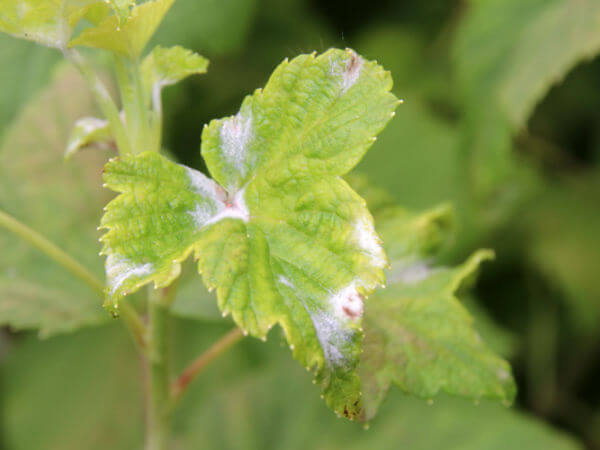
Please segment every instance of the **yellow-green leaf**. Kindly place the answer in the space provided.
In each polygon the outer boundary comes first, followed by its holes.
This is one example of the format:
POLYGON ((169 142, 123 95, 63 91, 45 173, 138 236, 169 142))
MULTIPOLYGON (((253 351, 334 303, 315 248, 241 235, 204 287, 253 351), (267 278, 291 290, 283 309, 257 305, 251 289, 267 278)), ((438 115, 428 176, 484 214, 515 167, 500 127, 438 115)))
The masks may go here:
POLYGON ((320 55, 303 55, 280 64, 264 88, 245 99, 238 115, 211 122, 203 132, 202 152, 214 180, 152 152, 110 161, 105 168, 104 179, 108 187, 122 193, 108 205, 101 225, 109 231, 103 236, 110 301, 117 305, 118 299, 150 282, 163 287, 179 275, 181 262, 193 252, 207 287, 217 289, 218 307, 248 333, 263 339, 275 324, 281 325, 295 357, 305 368, 314 370, 329 405, 339 414, 355 418, 360 410, 360 382, 355 370, 360 352, 363 299, 383 281, 383 267, 388 264, 364 201, 340 178, 357 163, 392 116, 398 101, 390 92, 391 76, 375 63, 363 59, 352 51, 332 49, 320 55))
POLYGON ((69 46, 84 46, 108 50, 132 59, 139 57, 145 47, 174 1, 175 0, 150 0, 142 4, 137 5, 128 10, 129 14, 125 19, 123 15, 123 9, 118 9, 117 13, 107 16, 96 26, 84 29, 80 34, 69 42, 69 46))

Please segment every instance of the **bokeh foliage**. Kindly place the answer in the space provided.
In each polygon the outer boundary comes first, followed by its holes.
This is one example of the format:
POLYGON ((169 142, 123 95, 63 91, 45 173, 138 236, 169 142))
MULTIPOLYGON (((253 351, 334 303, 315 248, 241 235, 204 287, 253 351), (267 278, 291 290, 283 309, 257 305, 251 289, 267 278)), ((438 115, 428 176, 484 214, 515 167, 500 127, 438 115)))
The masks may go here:
MULTIPOLYGON (((595 57, 600 47, 600 8, 592 0, 501 0, 364 3, 308 0, 177 0, 151 43, 166 45, 181 44, 212 59, 208 74, 165 91, 165 144, 182 162, 203 169, 198 150, 202 125, 212 118, 234 113, 243 97, 265 83, 269 73, 285 57, 335 46, 351 46, 369 59, 376 59, 393 73, 395 94, 406 101, 357 170, 368 180, 361 191, 372 210, 388 202, 422 214, 449 202, 456 209, 456 230, 426 260, 433 265, 456 265, 479 247, 495 248, 497 259, 484 267, 481 282, 467 300, 476 328, 493 348, 512 360, 520 387, 516 410, 442 397, 429 406, 424 400, 404 397, 397 388, 367 432, 331 417, 305 376, 275 343, 247 342, 227 355, 198 381, 178 412, 174 426, 182 438, 178 448, 189 448, 201 441, 206 448, 528 448, 561 449, 599 446, 600 392, 597 387, 600 333, 600 212, 599 208, 600 108, 600 67, 595 57), (366 192, 372 184, 383 188, 388 194, 366 192)), ((0 206, 47 234, 100 274, 96 226, 108 193, 100 189, 100 168, 106 155, 85 150, 66 166, 60 158, 71 127, 77 117, 94 112, 92 102, 78 76, 57 65, 58 53, 1 35, 0 54, 11 63, 0 69, 0 100, 0 206)), ((133 448, 142 433, 137 361, 127 336, 112 327, 93 329, 40 342, 26 333, 0 335, 9 352, 2 359, 3 445, 10 449, 65 448, 133 448)), ((41 326, 25 316, 10 320, 48 335, 78 327, 68 317, 82 317, 70 307, 85 308, 87 324, 108 321, 91 292, 23 244, 2 233, 0 268, 0 312, 11 307, 4 299, 20 301, 11 285, 41 302, 35 307, 53 306, 41 326)), ((214 299, 195 278, 186 276, 185 272, 174 313, 202 321, 203 331, 186 319, 173 344, 180 367, 224 330, 214 299)))

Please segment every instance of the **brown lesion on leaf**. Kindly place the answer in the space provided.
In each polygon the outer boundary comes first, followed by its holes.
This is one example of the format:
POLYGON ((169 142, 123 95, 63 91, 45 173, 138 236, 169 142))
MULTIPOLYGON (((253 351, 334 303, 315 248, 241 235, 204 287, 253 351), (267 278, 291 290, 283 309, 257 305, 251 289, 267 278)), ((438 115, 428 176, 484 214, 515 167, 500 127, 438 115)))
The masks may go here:
POLYGON ((346 66, 342 75, 343 77, 343 92, 345 92, 356 83, 359 77, 361 69, 363 65, 363 60, 353 50, 349 49, 348 50, 349 55, 350 53, 350 57, 346 64, 346 66))
POLYGON ((354 420, 358 420, 361 415, 362 409, 360 406, 360 401, 358 398, 351 406, 347 405, 344 406, 343 412, 343 416, 348 419, 353 421, 354 420))
POLYGON ((359 71, 361 66, 362 66, 362 62, 360 58, 353 50, 349 50, 350 56, 350 58, 346 66, 345 71, 345 75, 347 76, 351 76, 355 74, 359 71))
POLYGON ((363 314, 363 309, 364 309, 362 296, 357 292, 355 291, 350 293, 346 296, 342 305, 342 310, 345 315, 350 319, 354 320, 360 318, 363 314))

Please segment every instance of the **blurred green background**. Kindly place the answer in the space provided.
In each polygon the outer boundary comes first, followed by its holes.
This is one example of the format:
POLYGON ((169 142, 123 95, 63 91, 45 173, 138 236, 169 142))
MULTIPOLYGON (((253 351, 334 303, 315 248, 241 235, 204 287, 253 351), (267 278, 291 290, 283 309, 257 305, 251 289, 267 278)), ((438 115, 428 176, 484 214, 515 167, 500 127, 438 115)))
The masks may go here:
MULTIPOLYGON (((203 169, 199 149, 202 126, 211 119, 235 113, 243 97, 264 84, 273 68, 286 57, 334 47, 352 47, 368 59, 376 59, 393 73, 395 94, 405 102, 357 169, 401 205, 417 212, 450 201, 457 210, 458 228, 453 244, 439 257, 438 263, 455 264, 480 246, 496 249, 496 262, 487 265, 467 304, 481 333, 493 348, 511 361, 520 390, 514 408, 439 397, 432 404, 394 392, 368 430, 336 418, 319 398, 318 390, 277 339, 243 341, 197 380, 176 415, 174 426, 180 449, 363 449, 547 449, 600 448, 600 110, 600 2, 593 0, 358 1, 354 0, 177 0, 152 43, 180 44, 206 55, 212 62, 206 75, 192 78, 165 91, 165 146, 184 163, 203 169)), ((0 449, 136 449, 142 440, 143 424, 139 362, 127 333, 98 313, 95 298, 77 282, 47 271, 48 262, 21 244, 3 241, 0 259, 0 294, 17 301, 34 299, 35 308, 49 303, 66 305, 50 312, 38 335, 24 331, 0 329, 0 449), (89 324, 104 325, 71 334, 74 302, 89 324), (43 290, 26 280, 28 276, 51 284, 43 290)), ((99 174, 94 168, 106 155, 87 154, 67 167, 60 158, 72 123, 79 116, 93 112, 93 104, 80 79, 61 64, 59 53, 0 35, 0 206, 40 229, 101 274, 103 261, 98 257, 96 224, 107 194, 101 191, 99 174)), ((231 323, 214 318, 212 303, 194 319, 174 319, 173 364, 178 368, 230 328, 231 323)), ((183 287, 178 309, 183 312, 200 288, 183 287)), ((25 312, 15 320, 25 330, 33 325, 25 312)))

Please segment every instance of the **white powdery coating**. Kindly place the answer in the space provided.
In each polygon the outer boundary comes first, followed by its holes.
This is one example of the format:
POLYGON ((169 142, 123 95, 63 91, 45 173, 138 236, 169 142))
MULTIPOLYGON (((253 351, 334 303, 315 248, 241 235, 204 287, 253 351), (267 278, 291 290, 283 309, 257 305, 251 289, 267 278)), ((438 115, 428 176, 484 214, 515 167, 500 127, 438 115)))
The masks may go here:
POLYGON ((505 381, 510 379, 511 377, 510 373, 507 371, 503 369, 499 369, 497 372, 497 376, 501 381, 505 381))
POLYGON ((379 268, 383 268, 386 264, 385 254, 380 244, 380 242, 373 225, 367 218, 363 217, 358 220, 354 225, 355 237, 357 240, 359 245, 364 252, 370 256, 374 265, 379 268))
POLYGON ((224 155, 229 162, 240 172, 241 176, 245 176, 245 168, 244 164, 247 157, 248 145, 253 136, 253 123, 252 116, 243 117, 240 110, 237 115, 224 120, 220 133, 222 150, 224 155))
POLYGON ((98 129, 103 128, 109 124, 107 120, 100 119, 93 117, 86 117, 79 120, 76 124, 76 126, 81 127, 86 134, 90 134, 94 131, 98 129))
POLYGON ((340 349, 351 342, 354 330, 350 327, 348 322, 357 320, 362 316, 364 307, 362 298, 356 289, 356 283, 354 282, 330 297, 329 300, 330 311, 325 311, 318 309, 312 310, 304 305, 308 312, 313 322, 317 336, 322 346, 325 358, 329 365, 333 367, 338 367, 346 365, 347 359, 340 349))
POLYGON ((317 309, 311 310, 305 306, 313 323, 317 337, 323 350, 325 360, 330 367, 340 367, 346 365, 347 359, 340 349, 343 345, 350 342, 353 334, 352 330, 344 329, 343 322, 330 313, 317 309))
POLYGON ((188 212, 192 217, 196 225, 199 229, 227 218, 239 219, 245 222, 249 222, 250 216, 249 211, 245 202, 244 197, 245 189, 240 189, 231 201, 221 200, 217 198, 213 198, 213 205, 208 204, 202 205, 197 203, 194 210, 188 212))
MULTIPOLYGON (((342 351, 343 346, 350 344, 354 331, 346 326, 347 321, 339 318, 336 313, 330 311, 326 311, 315 305, 304 301, 300 295, 297 295, 298 300, 300 301, 311 319, 327 365, 332 368, 346 366, 347 360, 342 351)), ((281 275, 277 281, 293 290, 297 290, 294 284, 287 278, 281 275)))
POLYGON ((77 139, 76 139, 69 143, 66 150, 67 154, 72 153, 80 147, 81 147, 86 140, 87 136, 91 134, 95 131, 103 128, 108 125, 108 121, 92 117, 86 117, 77 121, 75 128, 75 132, 81 129, 82 135, 78 135, 77 139))
MULTIPOLYGON (((388 282, 390 283, 401 282, 407 284, 416 284, 428 278, 433 272, 433 271, 427 263, 422 261, 408 266, 401 266, 399 270, 392 270, 388 277, 388 282)), ((394 264, 392 266, 394 269, 394 264)))
POLYGON ((152 273, 153 267, 151 263, 141 264, 135 264, 124 258, 110 254, 106 260, 106 275, 112 296, 121 286, 126 280, 134 276, 141 277, 152 273))
POLYGON ((226 202, 220 205, 218 212, 207 221, 205 225, 214 223, 226 218, 240 219, 245 222, 248 222, 250 217, 248 209, 244 199, 245 189, 240 189, 235 195, 233 199, 230 203, 226 202))
POLYGON ((292 282, 287 278, 282 275, 280 275, 278 279, 279 282, 284 285, 291 288, 294 288, 294 286, 292 282))
POLYGON ((342 74, 343 83, 342 84, 343 87, 342 92, 344 93, 357 82, 363 65, 363 61, 355 52, 351 52, 350 58, 342 74))
POLYGON ((203 196, 207 196, 211 199, 223 202, 225 198, 225 194, 222 188, 216 183, 201 172, 182 165, 185 170, 191 185, 197 193, 203 196))
POLYGON ((195 210, 188 212, 192 217, 196 226, 200 228, 204 227, 211 219, 215 215, 213 209, 205 205, 196 204, 195 210))

